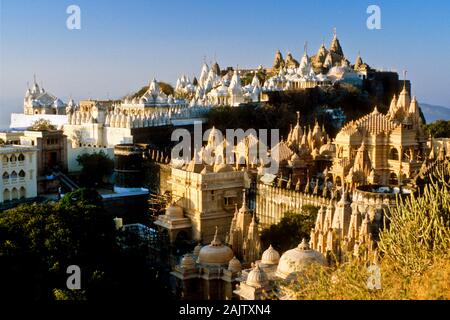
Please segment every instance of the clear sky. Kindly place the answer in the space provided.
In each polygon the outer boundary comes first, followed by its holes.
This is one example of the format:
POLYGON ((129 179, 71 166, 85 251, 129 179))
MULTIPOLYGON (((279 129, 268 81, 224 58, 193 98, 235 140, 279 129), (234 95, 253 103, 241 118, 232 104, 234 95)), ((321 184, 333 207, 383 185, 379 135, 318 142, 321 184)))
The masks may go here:
POLYGON ((8 123, 11 110, 20 111, 27 83, 32 81, 34 72, 47 90, 66 101, 70 95, 73 99, 119 97, 144 85, 153 77, 174 84, 179 74, 198 75, 205 55, 207 61, 216 59, 221 67, 231 66, 254 67, 260 65, 271 66, 276 48, 285 54, 289 49, 297 60, 302 53, 304 42, 309 41, 309 54, 314 54, 323 40, 329 45, 335 26, 346 57, 353 62, 359 50, 363 59, 374 67, 401 71, 406 69, 413 85, 413 94, 417 95, 419 101, 450 107, 450 0, 421 1, 417 0, 331 0, 260 1, 208 0, 128 1, 88 0, 0 0, 1 19, 0 32, 0 125, 8 123), (66 25, 66 7, 76 3, 81 9, 81 30, 67 30, 66 25), (371 3, 381 7, 381 30, 369 30, 366 26, 367 8, 371 3))

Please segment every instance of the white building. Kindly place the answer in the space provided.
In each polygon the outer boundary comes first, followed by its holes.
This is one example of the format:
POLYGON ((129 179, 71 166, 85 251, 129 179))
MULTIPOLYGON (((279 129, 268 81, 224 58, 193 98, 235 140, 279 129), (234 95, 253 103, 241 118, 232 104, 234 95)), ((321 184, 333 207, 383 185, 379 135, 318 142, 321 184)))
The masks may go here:
POLYGON ((60 99, 54 95, 46 91, 43 87, 38 85, 35 78, 32 87, 27 89, 24 98, 23 109, 23 113, 12 113, 11 116, 10 128, 20 129, 24 129, 31 126, 33 122, 42 119, 48 120, 57 127, 60 128, 67 123, 66 110, 67 105, 60 99))
POLYGON ((25 94, 24 103, 24 114, 28 115, 39 114, 51 114, 64 115, 65 113, 66 104, 61 100, 52 94, 48 92, 46 92, 44 88, 39 86, 34 77, 34 82, 32 88, 28 88, 25 94))
POLYGON ((100 103, 95 103, 87 108, 79 108, 74 102, 70 101, 66 110, 67 122, 64 126, 64 131, 71 143, 73 149, 81 147, 112 148, 118 144, 133 143, 133 132, 142 128, 192 124, 196 121, 202 121, 211 106, 194 103, 189 104, 183 99, 176 99, 171 95, 167 96, 160 88, 157 81, 153 78, 146 92, 141 97, 126 97, 120 102, 108 107, 100 103))
POLYGON ((250 85, 242 86, 239 70, 228 71, 225 75, 221 76, 221 72, 217 63, 214 63, 211 68, 205 63, 204 63, 201 69, 199 80, 192 81, 184 75, 179 78, 176 83, 175 92, 177 96, 184 97, 191 100, 190 106, 194 105, 207 106, 223 106, 227 105, 234 106, 238 106, 243 103, 256 102, 260 101, 261 86, 258 78, 255 74, 250 85))
POLYGON ((36 155, 37 151, 36 147, 16 145, 4 145, 0 147, 0 173, 2 176, 0 182, 0 203, 27 198, 33 198, 37 196, 37 180, 36 176, 37 168, 37 164, 36 155))

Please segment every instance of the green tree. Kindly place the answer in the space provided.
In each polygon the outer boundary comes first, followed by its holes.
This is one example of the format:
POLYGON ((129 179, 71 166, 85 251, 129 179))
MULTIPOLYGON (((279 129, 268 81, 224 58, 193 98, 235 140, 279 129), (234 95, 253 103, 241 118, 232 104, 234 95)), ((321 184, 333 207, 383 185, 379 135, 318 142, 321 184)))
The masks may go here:
POLYGON ((0 281, 7 289, 12 298, 18 298, 26 300, 48 300, 53 298, 53 288, 60 288, 64 289, 67 277, 66 270, 69 265, 77 265, 81 267, 83 288, 89 292, 89 287, 94 285, 95 281, 88 282, 84 279, 93 279, 93 274, 98 270, 108 270, 116 251, 115 238, 115 228, 112 217, 100 206, 93 202, 86 200, 73 203, 69 201, 43 204, 22 205, 16 208, 8 210, 0 214, 0 265, 4 268, 0 276, 4 278, 0 281))
POLYGON ((318 210, 316 207, 308 205, 302 207, 301 212, 287 212, 280 222, 267 228, 262 231, 261 238, 263 248, 267 248, 270 244, 278 250, 282 252, 296 247, 301 241, 304 238, 308 239, 315 222, 318 210))
POLYGON ((43 119, 39 119, 32 123, 32 124, 28 129, 28 130, 33 131, 52 131, 56 130, 56 128, 49 120, 43 119))
POLYGON ((450 138, 450 121, 440 120, 438 120, 434 122, 427 125, 427 129, 433 138, 450 138))
MULTIPOLYGON (((161 91, 167 95, 173 95, 174 93, 174 88, 168 83, 159 81, 158 84, 160 87, 161 91)), ((135 97, 139 98, 143 95, 144 95, 147 90, 148 92, 149 87, 148 85, 143 87, 136 92, 131 94, 130 97, 132 99, 137 98, 135 97)))
POLYGON ((162 92, 163 92, 167 95, 173 95, 174 93, 174 88, 169 84, 165 82, 158 82, 158 83, 160 87, 162 92))
POLYGON ((8 299, 41 301, 56 300, 81 300, 140 299, 151 300, 156 297, 165 298, 169 297, 167 288, 162 282, 160 270, 148 266, 148 258, 142 250, 122 250, 117 244, 117 233, 112 215, 104 209, 95 190, 89 189, 81 189, 66 195, 61 201, 43 204, 23 205, 0 213, 0 280, 2 293, 6 293, 8 299), (81 270, 81 291, 69 291, 66 286, 67 275, 66 270, 69 265, 78 265, 81 270))
POLYGON ((101 152, 90 154, 86 153, 78 156, 77 161, 82 167, 80 178, 81 185, 89 187, 93 187, 101 183, 105 177, 109 176, 113 171, 114 163, 103 151, 99 151, 101 152))

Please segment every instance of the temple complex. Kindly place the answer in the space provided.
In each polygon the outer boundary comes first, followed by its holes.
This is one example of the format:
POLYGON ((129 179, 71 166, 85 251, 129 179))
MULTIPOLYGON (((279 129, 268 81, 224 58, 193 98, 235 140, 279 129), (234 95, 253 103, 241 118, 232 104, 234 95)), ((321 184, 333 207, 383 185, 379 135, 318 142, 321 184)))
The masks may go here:
POLYGON ((46 91, 43 87, 38 85, 36 81, 36 77, 34 77, 33 86, 27 89, 24 99, 23 113, 26 115, 34 115, 38 114, 51 115, 64 115, 65 113, 66 104, 63 101, 52 94, 46 91))
POLYGON ((427 137, 424 132, 422 120, 420 114, 420 108, 415 97, 411 98, 405 86, 398 97, 393 97, 389 110, 386 115, 379 112, 375 106, 373 112, 357 120, 347 123, 337 135, 335 140, 336 150, 336 156, 333 160, 333 164, 329 174, 333 176, 333 180, 337 186, 348 183, 352 191, 358 185, 370 184, 396 185, 405 183, 417 173, 427 156, 427 137))

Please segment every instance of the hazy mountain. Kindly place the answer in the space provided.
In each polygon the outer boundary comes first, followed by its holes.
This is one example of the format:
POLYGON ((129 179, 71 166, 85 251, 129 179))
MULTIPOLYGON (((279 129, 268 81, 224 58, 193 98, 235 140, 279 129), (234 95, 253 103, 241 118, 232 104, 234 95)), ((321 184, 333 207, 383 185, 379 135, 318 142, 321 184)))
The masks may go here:
POLYGON ((419 103, 420 106, 425 117, 427 123, 430 123, 440 119, 445 120, 450 120, 450 108, 448 107, 432 105, 424 103, 419 103))

